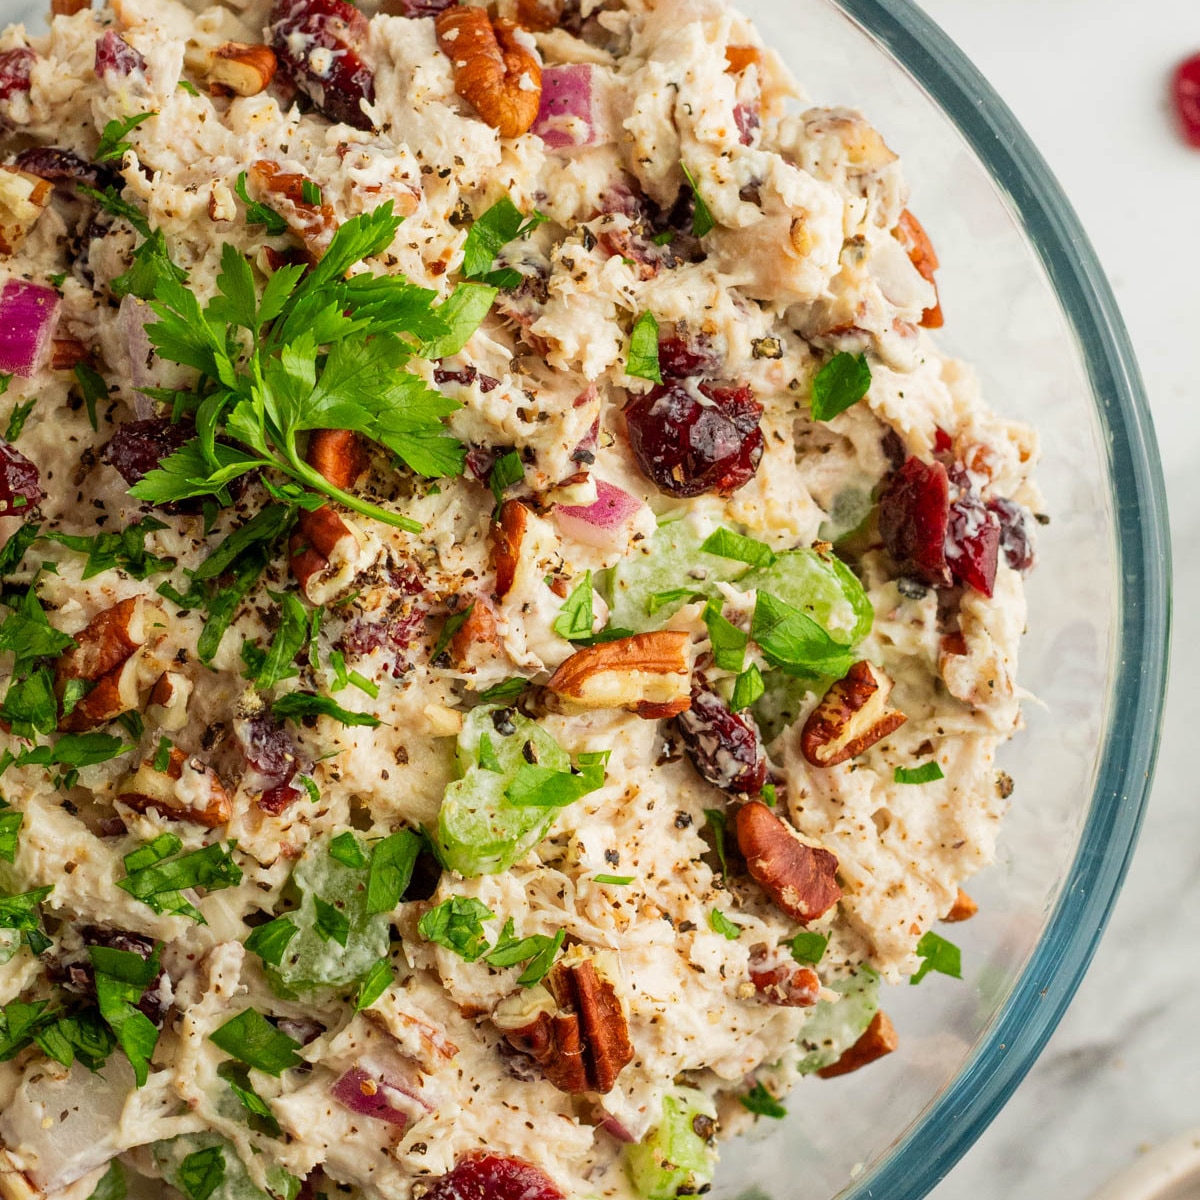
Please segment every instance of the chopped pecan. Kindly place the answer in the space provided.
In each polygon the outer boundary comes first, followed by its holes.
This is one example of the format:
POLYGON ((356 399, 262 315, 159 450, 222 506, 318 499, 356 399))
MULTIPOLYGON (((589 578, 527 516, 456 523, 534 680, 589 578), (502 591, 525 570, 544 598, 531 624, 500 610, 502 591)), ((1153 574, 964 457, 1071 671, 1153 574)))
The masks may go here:
POLYGON ((741 806, 736 815, 736 830, 738 845, 752 877, 760 884, 777 907, 798 922, 805 925, 819 918, 837 903, 843 893, 836 879, 838 860, 831 852, 804 842, 796 831, 759 800, 741 806))
POLYGON ((574 654, 559 666, 546 685, 547 689, 576 706, 590 708, 624 708, 648 719, 659 719, 666 711, 675 716, 690 705, 690 685, 689 636, 686 632, 662 630, 640 634, 588 647, 574 654))
POLYGON ((6 257, 14 254, 50 202, 53 192, 53 184, 37 175, 23 171, 11 166, 2 166, 0 170, 0 256, 6 257))
POLYGON ((51 0, 51 15, 72 15, 91 7, 91 0, 51 0))
POLYGON ((43 1193, 37 1189, 7 1150, 0 1149, 0 1200, 43 1200, 43 1193))
POLYGON ((569 1094, 588 1092, 608 1093, 613 1087, 620 1072, 634 1057, 626 1018, 612 981, 597 969, 597 959, 585 959, 572 965, 560 962, 548 976, 545 984, 507 998, 496 1008, 492 1019, 514 1048, 532 1057, 541 1067, 547 1080, 560 1090, 569 1094))
POLYGON ((153 807, 168 819, 194 822, 208 828, 216 828, 227 824, 233 814, 229 795, 216 772, 199 759, 190 757, 178 747, 171 747, 166 770, 157 770, 152 759, 143 760, 135 773, 118 786, 116 798, 133 810, 144 813, 153 807))
POLYGON ((503 137, 517 137, 531 129, 539 111, 542 85, 542 70, 537 54, 522 38, 522 32, 515 22, 500 18, 493 20, 484 8, 471 5, 449 8, 435 19, 439 47, 453 63, 456 93, 475 108, 482 119, 503 137))
MULTIPOLYGON (((313 598, 309 590, 351 558, 357 549, 358 541, 351 529, 330 504, 313 511, 302 510, 289 543, 289 555, 292 572, 306 594, 313 598)), ((365 461, 358 435, 347 430, 316 430, 311 435, 305 460, 335 487, 346 491, 365 468, 365 461)))
POLYGON ((843 679, 833 684, 805 722, 801 737, 801 750, 807 761, 814 766, 823 768, 835 766, 855 757, 900 727, 907 719, 903 713, 888 708, 887 703, 893 682, 881 671, 864 659, 853 665, 843 679))
POLYGON ((556 28, 561 20, 565 10, 565 0, 517 0, 517 19, 520 25, 532 31, 543 32, 556 28))
POLYGON ((500 645, 500 640, 493 608, 487 600, 481 597, 476 599, 466 619, 453 636, 448 646, 450 656, 457 669, 468 672, 477 670, 495 657, 500 645))
POLYGON ((278 67, 275 52, 267 45, 232 42, 223 43, 214 51, 207 67, 209 90, 216 95, 252 96, 261 93, 269 86, 278 67))
POLYGON ((978 903, 966 892, 959 887, 953 906, 942 919, 948 923, 956 923, 968 920, 975 916, 978 911, 978 903))
POLYGON ((53 338, 51 343, 50 368, 57 371, 72 371, 78 364, 87 360, 89 356, 88 348, 81 342, 71 337, 53 338))
POLYGON ((186 676, 173 672, 164 672, 155 682, 148 696, 147 715, 157 727, 169 732, 177 731, 187 724, 187 710, 193 687, 192 683, 186 676))
POLYGON ((749 978, 760 998, 772 1005, 788 1007, 810 1007, 818 1002, 821 984, 816 972, 809 967, 799 966, 784 952, 761 945, 752 952, 748 965, 749 978))
POLYGON ((513 587, 520 559, 520 551, 527 527, 530 513, 528 507, 519 500, 508 500, 501 506, 498 518, 492 525, 492 554, 496 577, 495 596, 502 601, 513 587))
MULTIPOLYGON (((906 209, 902 212, 894 234, 907 253, 911 262, 921 276, 934 287, 936 298, 937 288, 935 273, 940 264, 932 243, 922 225, 910 211, 906 209)), ((935 299, 935 305, 924 312, 920 325, 926 328, 941 328, 945 323, 940 301, 935 299)))
POLYGON ((834 1063, 816 1072, 822 1078, 827 1079, 850 1073, 894 1051, 899 1045, 898 1035, 890 1019, 884 1011, 878 1010, 862 1036, 834 1063))
POLYGON ((285 172, 275 161, 259 159, 251 164, 248 175, 251 186, 274 207, 286 221, 290 229, 299 236, 310 256, 315 260, 321 257, 339 226, 334 208, 322 200, 316 203, 304 198, 305 184, 314 182, 303 174, 285 172))
POLYGON ((59 727, 71 733, 89 729, 138 706, 137 676, 136 665, 129 660, 145 642, 151 614, 161 616, 160 610, 147 604, 141 596, 126 599, 99 613, 75 638, 76 646, 59 657, 55 666, 56 682, 60 695, 69 680, 78 679, 94 684, 62 721, 59 727))
POLYGON ((725 55, 727 66, 727 73, 734 74, 740 74, 751 66, 761 68, 763 60, 762 50, 758 47, 751 45, 730 45, 726 47, 725 55))

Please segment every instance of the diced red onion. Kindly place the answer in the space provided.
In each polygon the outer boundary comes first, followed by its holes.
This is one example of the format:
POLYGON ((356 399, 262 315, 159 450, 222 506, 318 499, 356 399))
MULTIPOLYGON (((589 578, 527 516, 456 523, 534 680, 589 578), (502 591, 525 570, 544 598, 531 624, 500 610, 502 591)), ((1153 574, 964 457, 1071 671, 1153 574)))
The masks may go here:
POLYGON ((602 1108, 598 1108, 595 1115, 597 1126, 602 1129, 618 1142, 625 1144, 634 1144, 638 1140, 630 1130, 615 1117, 602 1108))
POLYGON ((96 43, 96 48, 94 69, 97 76, 102 79, 110 72, 120 76, 127 76, 136 71, 144 70, 146 65, 144 57, 114 30, 108 29, 96 43))
POLYGON ((589 64, 566 64, 546 67, 543 71, 540 109, 532 130, 552 150, 567 150, 597 145, 611 140, 600 106, 600 90, 597 85, 596 68, 589 64))
POLYGON ((415 1081, 391 1076, 377 1070, 369 1072, 361 1067, 356 1066, 342 1075, 333 1085, 332 1094, 337 1101, 352 1112, 382 1120, 403 1129, 409 1124, 415 1105, 427 1111, 432 1111, 427 1101, 421 1096, 415 1081))
POLYGON ((599 548, 621 547, 633 521, 643 507, 642 501, 614 485, 597 480, 597 500, 588 506, 558 506, 555 510, 555 518, 561 532, 572 540, 599 548))
MULTIPOLYGON (((146 328, 157 320, 151 306, 128 293, 122 300, 118 313, 118 320, 129 356, 131 381, 135 389, 164 386, 155 369, 156 361, 146 328)), ((134 390, 133 407, 138 420, 143 420, 154 416, 158 410, 157 403, 140 391, 134 390)))
POLYGON ((60 297, 56 290, 13 278, 6 283, 0 295, 0 371, 28 378, 35 374, 44 364, 48 355, 59 311, 60 297))

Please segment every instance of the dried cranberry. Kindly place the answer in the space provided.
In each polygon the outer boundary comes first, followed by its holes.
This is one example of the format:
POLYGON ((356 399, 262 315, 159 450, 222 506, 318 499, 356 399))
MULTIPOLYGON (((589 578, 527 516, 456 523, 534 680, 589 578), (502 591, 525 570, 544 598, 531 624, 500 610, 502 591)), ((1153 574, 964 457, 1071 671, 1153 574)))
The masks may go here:
POLYGON ((726 497, 753 478, 763 452, 763 437, 759 424, 763 411, 748 386, 724 386, 709 382, 693 387, 671 379, 630 402, 624 410, 630 444, 643 472, 662 491, 675 497, 690 497, 713 491, 726 497))
POLYGON ((749 714, 734 713, 716 694, 701 687, 693 687, 691 695, 691 708, 675 718, 688 755, 699 773, 714 786, 728 791, 756 795, 761 791, 766 779, 767 761, 757 725, 749 714))
POLYGON ((489 393, 499 385, 499 380, 486 374, 482 374, 470 363, 459 369, 451 369, 438 366, 434 372, 434 381, 439 384, 450 382, 457 383, 468 387, 478 379, 480 392, 484 394, 489 393))
POLYGON ((0 53, 0 101, 5 101, 17 94, 30 92, 31 87, 31 69, 37 57, 34 51, 27 47, 17 47, 0 53))
POLYGON ((356 660, 381 649, 395 652, 395 661, 392 668, 394 675, 402 674, 406 662, 401 653, 409 648, 422 631, 426 615, 425 610, 415 606, 408 611, 392 613, 377 621, 361 617, 348 622, 337 644, 348 660, 356 660))
POLYGON ((144 56, 113 30, 109 28, 96 43, 95 60, 95 74, 102 79, 110 72, 120 76, 127 76, 136 71, 144 71, 146 66, 144 56))
POLYGON ((113 181, 115 175, 105 167, 88 162, 73 151, 54 147, 32 147, 20 153, 17 157, 15 164, 20 170, 57 184, 64 183, 81 182, 100 189, 113 181))
POLYGON ((949 521, 949 480, 945 467, 940 463, 926 464, 913 455, 898 469, 880 498, 879 531, 887 551, 895 561, 899 573, 933 587, 949 587, 953 581, 946 559, 946 540, 949 521))
POLYGON ((702 334, 666 337, 659 341, 659 355, 660 373, 665 377, 684 378, 714 375, 720 369, 721 363, 709 335, 702 334))
POLYGON ((564 1200, 564 1193, 540 1169, 521 1159, 484 1150, 471 1152, 460 1158, 451 1171, 433 1182, 424 1193, 425 1200, 564 1200))
POLYGON ((0 516, 22 515, 39 502, 45 496, 40 484, 40 475, 37 466, 8 443, 0 441, 0 516))
POLYGON ((241 718, 234 722, 234 733, 245 758, 247 769, 242 782, 249 791, 260 793, 258 805, 271 815, 278 815, 303 794, 303 789, 293 781, 301 768, 298 749, 287 731, 270 716, 262 714, 254 717, 241 718))
POLYGON ((1184 136, 1190 145, 1200 148, 1200 53, 1182 62, 1175 72, 1173 83, 1173 98, 1184 136))
POLYGON ((953 443, 951 436, 946 430, 939 426, 935 427, 934 446, 934 455, 940 457, 947 455, 952 451, 953 443))
POLYGON ((456 3, 458 0, 392 0, 387 9, 389 14, 412 18, 419 18, 436 16, 456 3))
POLYGON ((734 109, 734 119, 739 131, 739 140, 741 144, 748 146, 753 145, 756 133, 761 125, 759 113, 757 105, 738 103, 734 109))
POLYGON ((121 424, 101 452, 102 461, 114 467, 130 487, 159 467, 162 460, 177 451, 196 434, 195 427, 189 423, 174 423, 166 418, 152 418, 121 424))
POLYGON ((1028 522, 1028 513, 1023 507, 1006 498, 999 498, 989 501, 988 508, 999 520, 1001 532, 1000 546, 1009 567, 1014 570, 1025 572, 1033 566, 1035 557, 1028 522))
POLYGON ((472 445, 468 450, 465 457, 466 466, 479 481, 486 482, 489 478, 499 453, 493 448, 472 445))
POLYGON ((1000 520, 968 486, 961 486, 958 498, 950 505, 945 553, 947 563, 956 580, 970 586, 988 597, 992 596, 1001 541, 1000 520))
POLYGON ((374 101, 374 74, 360 54, 368 35, 367 18, 346 0, 276 0, 272 13, 271 42, 283 71, 327 118, 363 130, 371 130, 372 121, 363 110, 362 103, 374 101))

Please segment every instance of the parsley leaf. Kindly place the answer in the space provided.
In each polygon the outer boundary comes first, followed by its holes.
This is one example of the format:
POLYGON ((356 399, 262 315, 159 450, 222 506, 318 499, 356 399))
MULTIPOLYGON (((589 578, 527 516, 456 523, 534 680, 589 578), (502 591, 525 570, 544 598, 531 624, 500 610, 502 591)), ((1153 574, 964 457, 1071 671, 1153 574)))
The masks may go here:
POLYGON ((748 1110, 756 1115, 769 1117, 775 1119, 783 1119, 787 1114, 787 1109, 766 1088, 761 1082, 757 1082, 749 1093, 739 1096, 740 1103, 748 1110))
POLYGON ((289 916, 284 915, 255 928, 245 940, 246 949, 255 954, 265 963, 272 966, 279 965, 288 946, 300 930, 289 916))
POLYGON ((0 704, 0 717, 8 722, 14 735, 23 738, 31 738, 38 734, 48 735, 56 729, 58 721, 58 704, 54 689, 53 673, 49 667, 41 666, 24 678, 14 678, 0 704))
POLYGON ((156 112, 143 112, 127 118, 109 120, 104 126, 93 162, 100 163, 121 160, 127 150, 131 149, 129 142, 124 140, 135 128, 157 114, 156 112))
POLYGON ((15 1000, 0 1008, 0 1062, 9 1061, 33 1041, 36 1035, 53 1021, 53 1014, 47 1012, 48 1001, 39 1001, 28 1003, 15 1000))
POLYGON ((427 359, 450 357, 460 352, 490 310, 498 292, 496 287, 473 283, 461 283, 442 304, 434 310, 448 332, 423 341, 420 350, 421 356, 427 359))
POLYGON ((620 876, 608 874, 598 874, 592 877, 594 883, 613 886, 626 886, 633 882, 635 876, 620 876))
POLYGON ((753 616, 750 636, 760 647, 768 662, 792 675, 843 677, 854 661, 854 655, 849 648, 833 639, 819 623, 800 610, 765 592, 759 590, 753 616))
POLYGON ((38 398, 36 396, 24 403, 16 402, 10 415, 8 424, 4 433, 4 440, 10 443, 15 442, 19 437, 30 414, 37 403, 38 398))
POLYGON ((719 910, 714 908, 710 911, 708 919, 711 930, 720 934, 728 940, 736 940, 740 935, 742 927, 733 922, 729 917, 719 910))
POLYGON ((568 806, 585 795, 603 786, 608 752, 579 755, 580 771, 563 771, 535 764, 521 763, 504 793, 505 797, 511 804, 521 807, 555 808, 568 806))
POLYGON ((642 313, 637 319, 632 330, 626 368, 626 373, 631 376, 648 380, 655 383, 662 383, 659 355, 659 325, 653 314, 647 311, 642 313))
POLYGON ((786 942, 788 946, 792 957, 797 963, 814 965, 819 964, 825 952, 829 940, 827 936, 809 931, 802 931, 786 942))
POLYGON ((0 813, 0 858, 10 863, 14 863, 18 846, 19 832, 24 820, 24 812, 10 810, 5 807, 0 813))
POLYGON ((112 1159, 105 1173, 96 1186, 88 1200, 125 1200, 127 1193, 127 1184, 123 1168, 118 1160, 112 1159))
POLYGON ((916 954, 924 960, 919 968, 910 978, 910 985, 917 985, 929 972, 936 972, 962 980, 961 951, 959 947, 932 931, 927 931, 917 944, 916 954))
POLYGON ((109 392, 108 385, 98 373, 85 362, 75 364, 74 374, 83 397, 91 426, 94 431, 98 430, 97 403, 108 400, 109 392))
POLYGON ((486 211, 472 224, 464 244, 462 272, 466 278, 478 278, 485 275, 502 249, 514 240, 525 236, 549 218, 537 211, 527 220, 508 197, 504 197, 486 211))
POLYGON ((368 867, 368 859, 353 832, 347 830, 332 839, 329 846, 329 853, 331 857, 347 866, 360 869, 368 867))
POLYGON ((748 635, 722 615, 720 600, 711 600, 705 607, 703 618, 709 634, 715 665, 722 670, 739 672, 743 670, 746 649, 748 642, 748 635))
POLYGON ((53 744, 45 744, 22 751, 15 760, 17 765, 56 765, 78 768, 108 761, 133 749, 133 745, 111 735, 95 733, 61 735, 53 744))
POLYGON ((248 521, 231 532, 205 559, 195 571, 194 578, 199 581, 215 579, 234 567, 238 559, 248 550, 256 546, 269 546, 291 527, 296 518, 295 509, 284 505, 267 505, 248 521))
POLYGON ((223 1148, 217 1144, 189 1153, 181 1162, 177 1174, 178 1186, 190 1200, 208 1200, 225 1180, 226 1166, 223 1148))
POLYGON ((765 694, 765 685, 760 670, 756 664, 752 664, 739 674, 735 682, 730 703, 732 710, 738 712, 750 707, 765 694))
POLYGON ((267 690, 282 680, 294 677, 298 672, 294 665, 295 657, 308 641, 309 625, 308 614, 303 605, 294 593, 285 593, 276 597, 280 602, 280 622, 275 632, 271 645, 255 675, 255 683, 260 689, 267 690))
POLYGON ((0 552, 0 578, 7 576, 19 566, 25 554, 39 536, 40 526, 27 522, 8 538, 0 552))
POLYGON ((394 976, 390 963, 385 959, 379 959, 369 969, 361 979, 355 998, 355 1011, 361 1011, 372 1006, 394 982, 394 976))
POLYGON ((296 1052, 301 1045, 279 1030, 265 1017, 254 1009, 246 1009, 209 1035, 211 1041, 233 1058, 276 1077, 284 1070, 300 1065, 301 1060, 296 1052))
POLYGON ((125 857, 126 878, 117 881, 117 886, 159 913, 185 915, 200 924, 206 924, 205 918, 183 893, 199 886, 210 892, 238 885, 242 879, 242 871, 232 859, 231 850, 217 842, 186 854, 179 854, 182 844, 175 834, 162 834, 125 857))
POLYGON ((936 760, 931 760, 914 768, 896 767, 894 773, 894 782, 898 784, 914 785, 937 781, 945 778, 944 773, 936 760))
POLYGON ((829 421, 862 399, 870 388, 872 376, 870 367, 864 354, 856 355, 840 352, 821 367, 813 381, 811 403, 812 416, 814 420, 829 421))
POLYGON ((554 632, 566 640, 571 641, 592 636, 594 620, 592 574, 589 569, 584 575, 582 580, 572 591, 562 606, 552 626, 554 632))
POLYGON ((380 720, 371 714, 346 710, 328 697, 311 693, 297 691, 285 695, 276 700, 272 706, 272 712, 280 718, 297 720, 305 717, 321 715, 328 716, 347 726, 377 727, 381 724, 380 720))
POLYGON ((502 504, 506 490, 524 480, 524 467, 518 453, 514 450, 506 452, 497 459, 489 475, 489 484, 498 505, 502 504))
POLYGON ((470 616, 475 606, 474 601, 464 609, 448 616, 443 626, 432 652, 430 661, 436 665, 448 648, 457 633, 463 628, 470 616))
POLYGON ((686 179, 692 191, 694 199, 694 207, 692 233, 696 238, 702 238, 712 231, 715 225, 714 219, 711 212, 701 194, 696 181, 691 171, 685 163, 680 164, 686 179))
POLYGON ((478 697, 481 702, 488 703, 502 702, 514 699, 522 694, 529 684, 529 680, 522 677, 512 677, 481 692, 478 697))
POLYGON ((251 1129, 271 1137, 281 1137, 281 1129, 271 1109, 254 1088, 246 1065, 232 1060, 224 1060, 217 1066, 217 1075, 225 1081, 241 1103, 246 1113, 246 1120, 251 1129))
POLYGON ((773 565, 777 559, 775 553, 763 542, 736 533, 724 527, 719 527, 705 539, 700 548, 704 552, 763 568, 773 565))
POLYGON ((148 516, 118 532, 106 532, 93 536, 66 534, 55 531, 47 533, 45 537, 76 552, 87 554, 87 560, 81 577, 86 580, 104 571, 119 568, 135 579, 142 580, 153 574, 172 570, 176 564, 175 560, 156 556, 146 550, 145 541, 149 534, 169 527, 156 519, 148 516))
POLYGON ((112 216, 125 220, 139 233, 147 239, 151 236, 150 226, 146 218, 138 208, 123 199, 114 186, 110 185, 101 191, 80 182, 76 187, 76 191, 90 198, 112 216))
POLYGON ((239 174, 235 186, 235 193, 243 202, 246 208, 246 224, 251 225, 264 225, 267 236, 278 236, 288 232, 288 225, 285 219, 273 209, 252 199, 247 192, 247 173, 243 171, 239 174))
POLYGON ((411 830, 400 830, 386 837, 372 848, 368 873, 366 908, 368 915, 392 912, 399 904, 410 883, 413 870, 421 845, 421 838, 411 830))
POLYGON ((493 918, 494 914, 475 897, 452 896, 424 914, 418 922, 418 930, 423 938, 453 951, 469 962, 477 961, 488 949, 487 939, 482 926, 483 921, 493 918))
POLYGON ((724 876, 728 877, 728 868, 726 854, 726 846, 727 816, 723 810, 712 808, 703 809, 706 819, 707 827, 711 829, 715 848, 724 876))
POLYGON ((315 921, 315 929, 322 939, 334 941, 344 948, 347 944, 350 931, 349 918, 334 905, 314 896, 316 914, 315 921))
POLYGON ((53 886, 49 885, 12 896, 0 896, 0 929, 14 930, 21 935, 20 939, 36 956, 42 953, 53 944, 41 928, 40 917, 40 904, 53 890, 53 886))
POLYGON ((150 1061, 157 1043, 158 1030, 150 1019, 136 1007, 145 990, 159 973, 158 948, 148 960, 132 952, 101 946, 91 946, 89 952, 94 969, 96 992, 100 1014, 115 1035, 131 1064, 139 1088, 147 1082, 150 1061))

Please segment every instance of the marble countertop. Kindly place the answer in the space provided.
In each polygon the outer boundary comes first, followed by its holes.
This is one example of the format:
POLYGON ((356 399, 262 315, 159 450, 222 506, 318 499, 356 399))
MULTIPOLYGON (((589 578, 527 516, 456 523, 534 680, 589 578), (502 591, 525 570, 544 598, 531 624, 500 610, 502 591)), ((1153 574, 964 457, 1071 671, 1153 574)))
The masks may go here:
POLYGON ((1162 450, 1172 518, 1178 605, 1170 690, 1152 802, 1132 869, 1097 957, 1065 1019, 1033 1070, 989 1130, 932 1194, 934 1200, 1006 1200, 1037 1195, 1082 1200, 1141 1153, 1184 1128, 1200 1127, 1200 1003, 1200 799, 1189 755, 1189 726, 1199 718, 1200 641, 1188 630, 1186 598, 1200 592, 1200 399, 1190 350, 1200 333, 1200 154, 1176 137, 1167 102, 1168 76, 1178 60, 1200 49, 1200 6, 1190 0, 921 0, 922 4, 982 70, 1023 123, 1071 198, 1106 268, 1138 351, 1162 450))

